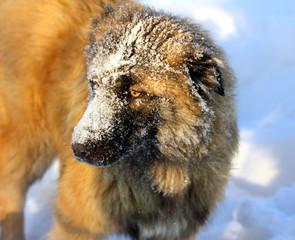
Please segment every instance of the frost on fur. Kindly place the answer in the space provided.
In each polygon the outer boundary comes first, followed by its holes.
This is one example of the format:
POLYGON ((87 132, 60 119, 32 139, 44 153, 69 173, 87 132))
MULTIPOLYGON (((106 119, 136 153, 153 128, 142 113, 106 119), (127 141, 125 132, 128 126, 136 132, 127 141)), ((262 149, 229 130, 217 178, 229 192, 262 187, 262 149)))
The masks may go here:
MULTIPOLYGON (((198 26, 188 24, 188 20, 181 20, 165 15, 152 13, 149 9, 139 12, 133 14, 127 24, 120 24, 129 13, 120 8, 121 13, 120 17, 112 16, 95 26, 93 30, 91 44, 87 46, 85 50, 88 69, 87 70, 87 78, 89 82, 89 101, 87 109, 81 120, 75 129, 73 136, 73 143, 82 143, 100 141, 106 136, 111 134, 114 129, 114 124, 121 124, 118 122, 114 123, 114 116, 124 109, 128 109, 128 101, 115 94, 114 89, 118 84, 118 78, 132 74, 136 78, 140 80, 141 76, 133 69, 137 68, 147 70, 148 74, 143 77, 152 81, 157 81, 168 91, 173 88, 167 81, 179 81, 176 76, 181 75, 186 79, 180 84, 190 86, 192 90, 188 93, 197 100, 198 107, 202 114, 202 118, 197 118, 192 126, 182 128, 185 129, 196 128, 200 130, 199 139, 195 139, 195 145, 201 142, 209 144, 209 138, 214 118, 214 113, 211 107, 208 103, 200 94, 198 88, 210 96, 208 88, 204 83, 200 82, 195 89, 196 84, 191 76, 187 61, 193 57, 194 61, 203 61, 204 56, 213 49, 207 49, 200 46, 205 42, 202 32, 199 37, 195 31, 191 31, 198 26), (102 32, 103 26, 114 24, 113 28, 106 30, 106 32, 102 32), (195 41, 196 37, 200 42, 195 41)), ((200 151, 206 153, 205 147, 202 147, 200 151)), ((180 135, 188 134, 192 129, 185 133, 180 133, 180 135)), ((137 100, 137 104, 140 105, 140 100, 137 100)))
MULTIPOLYGON (((117 96, 111 91, 110 92, 107 84, 102 84, 99 88, 93 91, 93 96, 89 102, 86 110, 82 118, 74 130, 73 137, 72 139, 74 143, 84 143, 88 141, 99 141, 103 140, 103 135, 110 135, 114 128, 114 124, 115 114, 118 108, 122 107, 123 104, 117 96)), ((120 124, 117 121, 116 124, 120 124)))

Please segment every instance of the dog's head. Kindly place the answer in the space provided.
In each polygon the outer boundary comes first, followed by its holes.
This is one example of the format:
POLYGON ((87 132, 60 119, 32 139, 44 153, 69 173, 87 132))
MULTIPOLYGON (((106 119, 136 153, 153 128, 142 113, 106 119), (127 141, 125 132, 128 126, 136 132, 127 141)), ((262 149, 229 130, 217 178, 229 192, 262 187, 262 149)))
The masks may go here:
POLYGON ((215 98, 222 98, 225 93, 223 73, 224 69, 222 57, 218 49, 198 26, 190 23, 185 19, 179 19, 163 13, 139 6, 125 6, 115 11, 110 11, 100 20, 96 20, 90 38, 90 44, 86 47, 87 73, 89 84, 88 106, 82 118, 74 130, 72 144, 74 155, 78 160, 97 166, 107 166, 123 158, 129 157, 143 159, 147 161, 156 157, 172 161, 185 162, 195 156, 206 153, 206 147, 209 142, 209 135, 213 134, 211 129, 215 116, 214 110, 211 105, 215 102, 215 98))

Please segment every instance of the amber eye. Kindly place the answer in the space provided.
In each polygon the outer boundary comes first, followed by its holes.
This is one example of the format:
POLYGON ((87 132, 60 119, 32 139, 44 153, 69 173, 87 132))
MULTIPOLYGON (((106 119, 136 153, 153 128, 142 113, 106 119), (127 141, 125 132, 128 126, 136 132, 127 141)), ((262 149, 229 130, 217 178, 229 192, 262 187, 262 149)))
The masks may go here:
POLYGON ((141 95, 141 92, 136 92, 138 91, 131 90, 130 93, 132 97, 137 98, 141 95))

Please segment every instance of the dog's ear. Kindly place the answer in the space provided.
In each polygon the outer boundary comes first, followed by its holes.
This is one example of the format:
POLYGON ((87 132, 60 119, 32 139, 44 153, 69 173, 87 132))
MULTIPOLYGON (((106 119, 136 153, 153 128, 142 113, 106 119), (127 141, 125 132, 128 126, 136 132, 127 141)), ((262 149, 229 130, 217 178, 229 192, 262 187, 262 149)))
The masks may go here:
POLYGON ((217 93, 222 96, 226 95, 224 91, 223 76, 223 70, 224 66, 222 61, 216 58, 211 57, 202 57, 197 60, 192 61, 188 61, 187 64, 189 75, 193 83, 193 85, 201 97, 210 98, 211 92, 213 91, 217 93))

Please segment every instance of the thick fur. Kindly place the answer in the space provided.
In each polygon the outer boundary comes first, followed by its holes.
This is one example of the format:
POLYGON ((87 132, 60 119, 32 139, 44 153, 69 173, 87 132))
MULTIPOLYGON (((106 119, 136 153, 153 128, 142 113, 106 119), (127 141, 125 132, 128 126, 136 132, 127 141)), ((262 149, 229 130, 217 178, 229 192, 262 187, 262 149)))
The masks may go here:
POLYGON ((32 182, 42 175, 57 154, 62 164, 59 188, 55 203, 54 224, 47 238, 56 240, 81 239, 100 239, 113 232, 128 234, 135 239, 167 239, 171 240, 192 239, 222 198, 231 166, 231 160, 238 146, 238 134, 235 118, 233 91, 234 80, 222 51, 212 42, 205 31, 188 21, 131 2, 116 5, 115 1, 104 7, 107 2, 91 0, 54 0, 50 1, 28 0, 4 1, 0 3, 0 216, 2 231, 2 240, 23 239, 23 208, 26 191, 32 182))

